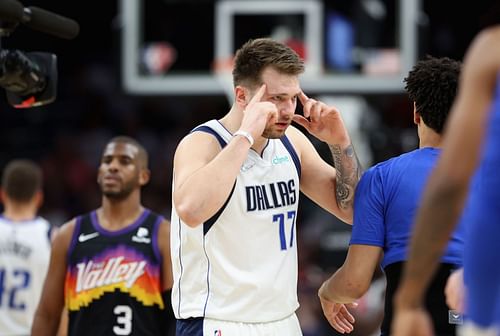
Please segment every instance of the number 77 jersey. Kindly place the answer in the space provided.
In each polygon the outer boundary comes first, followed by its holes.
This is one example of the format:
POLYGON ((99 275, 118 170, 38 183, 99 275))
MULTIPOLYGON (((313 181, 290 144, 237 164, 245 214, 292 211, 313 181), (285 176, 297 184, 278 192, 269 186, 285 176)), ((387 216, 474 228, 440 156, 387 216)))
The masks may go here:
MULTIPOLYGON (((293 314, 298 307, 297 292, 297 272, 296 221, 299 196, 300 163, 297 154, 286 136, 280 139, 270 139, 261 156, 252 149, 241 167, 232 191, 222 208, 209 220, 193 228, 182 222, 175 211, 175 203, 172 209, 171 234, 171 249, 174 284, 172 291, 172 306, 177 319, 204 317, 212 319, 240 322, 266 322, 280 320, 293 314)), ((213 134, 223 148, 231 139, 233 135, 217 121, 212 120, 193 130, 213 134)))

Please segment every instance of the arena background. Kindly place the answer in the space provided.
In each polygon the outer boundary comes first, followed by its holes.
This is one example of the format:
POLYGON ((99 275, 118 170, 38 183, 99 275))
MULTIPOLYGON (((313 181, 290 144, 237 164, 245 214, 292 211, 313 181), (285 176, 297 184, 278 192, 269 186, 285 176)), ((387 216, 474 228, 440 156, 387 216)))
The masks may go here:
MULTIPOLYGON (((149 92, 138 92, 124 85, 123 3, 136 0, 79 1, 25 1, 23 6, 38 6, 75 20, 80 24, 80 33, 74 40, 66 40, 20 26, 10 36, 2 38, 1 48, 49 52, 57 55, 59 77, 56 102, 44 106, 27 109, 16 109, 9 105, 3 91, 0 95, 0 169, 13 158, 32 158, 42 165, 45 176, 45 200, 41 213, 55 225, 60 225, 74 216, 99 206, 100 198, 96 184, 96 171, 103 146, 113 135, 125 134, 137 138, 148 149, 151 159, 152 181, 143 191, 143 204, 169 217, 171 197, 171 160, 178 141, 194 126, 206 120, 223 116, 229 107, 228 96, 222 88, 228 81, 223 77, 217 92, 195 92, 187 87, 170 91, 160 84, 149 92)), ((423 58, 426 54, 462 59, 466 48, 475 34, 483 27, 499 20, 500 14, 495 1, 367 0, 352 1, 304 0, 290 2, 319 2, 321 10, 322 53, 320 66, 313 75, 319 80, 325 75, 336 79, 351 75, 383 78, 403 71, 397 58, 400 47, 397 37, 401 26, 400 5, 417 4, 416 22, 415 59, 423 58), (385 61, 367 67, 368 58, 359 56, 359 50, 374 51, 385 61), (333 40, 330 28, 334 30, 342 40, 333 40), (337 48, 347 48, 345 53, 336 53, 337 48)), ((165 78, 177 74, 211 76, 214 70, 227 70, 227 59, 215 59, 216 1, 200 0, 145 0, 138 16, 141 38, 136 72, 146 79, 165 78)), ((381 90, 342 87, 326 87, 305 92, 340 106, 352 132, 354 144, 365 167, 418 146, 416 130, 412 123, 411 105, 404 93, 404 86, 401 80, 401 88, 381 90)), ((323 279, 342 263, 350 234, 350 228, 302 198, 298 228, 300 264, 299 290, 301 307, 298 313, 306 336, 335 335, 322 316, 315 292, 323 279)), ((234 26, 233 44, 237 47, 248 38, 269 34, 290 38, 299 51, 304 52, 304 15, 240 15, 234 26)), ((358 309, 357 335, 370 335, 380 320, 384 278, 379 276, 358 309)), ((328 149, 317 142, 318 148, 328 161, 328 149)))

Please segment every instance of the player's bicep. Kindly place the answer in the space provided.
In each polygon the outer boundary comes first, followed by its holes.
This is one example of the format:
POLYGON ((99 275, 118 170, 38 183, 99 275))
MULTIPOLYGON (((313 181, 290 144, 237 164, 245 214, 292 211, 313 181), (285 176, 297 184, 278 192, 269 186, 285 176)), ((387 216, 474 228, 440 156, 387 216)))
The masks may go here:
POLYGON ((71 242, 75 224, 75 219, 64 225, 58 232, 55 237, 52 244, 50 261, 41 296, 34 318, 32 328, 32 335, 36 336, 41 335, 52 335, 56 334, 60 323, 62 310, 64 306, 64 285, 67 263, 67 254, 71 242))
POLYGON ((73 232, 75 221, 72 221, 61 228, 54 237, 52 244, 49 266, 45 280, 42 295, 40 302, 40 308, 51 315, 56 314, 60 317, 60 312, 64 304, 64 285, 67 263, 67 255, 73 232))
POLYGON ((191 133, 180 142, 176 150, 174 157, 174 169, 173 167, 176 189, 184 183, 193 173, 207 165, 217 154, 221 149, 220 145, 213 135, 201 131, 191 133))

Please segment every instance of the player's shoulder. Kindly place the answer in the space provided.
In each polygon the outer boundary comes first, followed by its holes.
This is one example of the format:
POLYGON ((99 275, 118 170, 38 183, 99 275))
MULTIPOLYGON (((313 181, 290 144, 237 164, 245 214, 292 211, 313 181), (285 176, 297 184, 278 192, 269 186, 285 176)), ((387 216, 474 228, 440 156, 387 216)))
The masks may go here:
POLYGON ((298 128, 293 125, 290 125, 287 129, 285 134, 286 136, 289 140, 294 149, 298 151, 299 153, 303 150, 307 150, 310 146, 314 146, 313 145, 307 136, 298 128))
MULTIPOLYGON (((484 42, 491 42, 495 41, 496 43, 500 42, 500 25, 496 25, 484 29, 478 34, 476 40, 480 40, 484 42)), ((493 45, 498 47, 498 45, 497 44, 493 45)), ((492 45, 489 46, 492 47, 492 45)))
MULTIPOLYGON (((205 152, 211 148, 219 150, 228 140, 221 136, 223 126, 218 121, 214 119, 206 122, 195 127, 181 139, 177 146, 176 153, 186 151, 190 152, 197 151, 205 152)), ((224 131, 229 134, 227 130, 224 131)))
POLYGON ((165 216, 149 208, 144 208, 144 211, 147 211, 151 217, 152 215, 155 220, 155 222, 157 222, 161 225, 165 224, 166 222, 168 225, 169 221, 165 218, 165 216))
POLYGON ((500 25, 495 25, 481 30, 475 37, 467 53, 465 60, 465 66, 480 69, 490 70, 494 67, 497 71, 500 66, 500 25))
POLYGON ((170 233, 170 221, 163 217, 161 217, 161 221, 159 222, 158 231, 159 235, 162 236, 169 237, 170 233))
POLYGON ((307 136, 299 129, 295 126, 294 125, 290 125, 287 129, 285 135, 286 133, 286 136, 294 141, 297 139, 301 141, 307 139, 307 136))
POLYGON ((61 225, 62 226, 58 229, 54 239, 58 239, 71 240, 72 237, 75 230, 78 219, 78 217, 75 217, 61 225))
POLYGON ((378 177, 379 178, 385 177, 405 168, 415 160, 416 151, 410 151, 388 159, 375 164, 364 172, 361 178, 361 181, 378 177))
POLYGON ((380 172, 384 172, 401 167, 405 167, 409 164, 414 164, 417 158, 421 158, 427 155, 421 149, 418 149, 403 153, 378 163, 373 167, 380 172))

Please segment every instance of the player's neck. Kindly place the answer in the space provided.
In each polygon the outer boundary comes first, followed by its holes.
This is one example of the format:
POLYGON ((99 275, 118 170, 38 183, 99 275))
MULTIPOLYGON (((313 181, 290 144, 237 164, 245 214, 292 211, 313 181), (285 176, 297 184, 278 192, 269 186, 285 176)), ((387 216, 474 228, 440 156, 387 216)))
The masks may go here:
POLYGON ((37 209, 32 206, 26 205, 15 205, 11 204, 8 206, 6 206, 3 215, 6 218, 13 221, 22 221, 31 220, 35 218, 36 216, 36 210, 37 209))
POLYGON ((233 105, 231 109, 224 117, 219 120, 222 125, 230 132, 233 133, 240 129, 243 115, 243 112, 239 110, 237 106, 233 105))
POLYGON ((442 136, 438 133, 432 129, 428 127, 421 127, 419 130, 419 148, 429 147, 440 148, 442 145, 442 136))
POLYGON ((136 221, 142 213, 144 209, 140 202, 139 196, 131 194, 126 200, 115 200, 103 197, 102 207, 97 210, 97 214, 100 224, 106 229, 111 230, 117 230, 128 226, 136 221))

